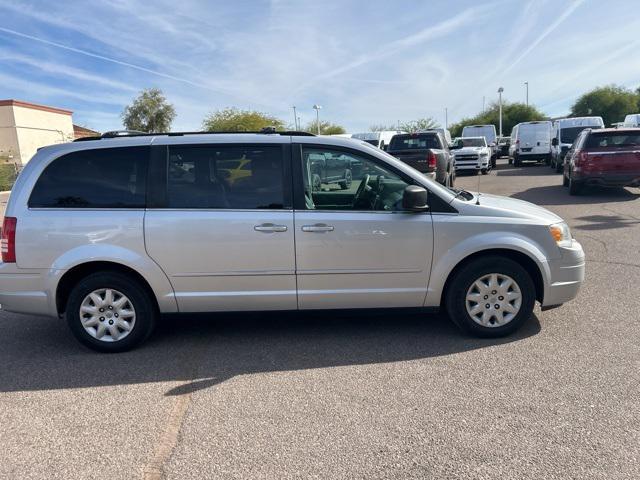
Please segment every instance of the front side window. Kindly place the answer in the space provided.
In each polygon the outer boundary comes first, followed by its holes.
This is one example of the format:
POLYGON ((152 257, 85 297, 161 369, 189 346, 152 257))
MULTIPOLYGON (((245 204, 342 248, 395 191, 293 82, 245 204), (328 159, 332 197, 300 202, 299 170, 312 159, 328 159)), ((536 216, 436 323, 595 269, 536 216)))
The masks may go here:
POLYGON ((74 152, 60 157, 47 166, 35 185, 29 201, 29 207, 34 208, 145 208, 146 185, 149 151, 147 147, 127 147, 125 148, 107 148, 74 152))
POLYGON ((311 210, 401 211, 404 189, 409 185, 401 177, 363 155, 323 148, 303 147, 302 156, 305 199, 305 208, 311 210))
POLYGON ((170 148, 169 155, 167 190, 167 207, 172 208, 207 209, 284 209, 283 166, 282 149, 278 146, 179 146, 170 148))

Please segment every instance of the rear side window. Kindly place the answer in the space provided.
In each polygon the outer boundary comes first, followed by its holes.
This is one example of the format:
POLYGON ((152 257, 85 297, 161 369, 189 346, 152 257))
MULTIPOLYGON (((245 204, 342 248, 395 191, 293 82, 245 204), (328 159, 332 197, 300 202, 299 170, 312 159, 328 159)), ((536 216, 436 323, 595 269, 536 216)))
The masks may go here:
POLYGON ((634 132, 619 132, 614 133, 593 133, 587 137, 585 148, 614 147, 640 147, 640 133, 634 132))
POLYGON ((392 150, 426 149, 430 148, 433 149, 438 149, 442 148, 437 135, 431 134, 429 135, 396 135, 392 138, 389 149, 392 150))
POLYGON ((29 202, 31 208, 145 208, 146 184, 149 152, 148 147, 127 147, 86 150, 70 153, 55 160, 44 169, 33 190, 29 202))
POLYGON ((209 209, 284 209, 284 167, 281 146, 209 146, 178 146, 170 148, 169 153, 167 192, 167 207, 172 208, 209 209))

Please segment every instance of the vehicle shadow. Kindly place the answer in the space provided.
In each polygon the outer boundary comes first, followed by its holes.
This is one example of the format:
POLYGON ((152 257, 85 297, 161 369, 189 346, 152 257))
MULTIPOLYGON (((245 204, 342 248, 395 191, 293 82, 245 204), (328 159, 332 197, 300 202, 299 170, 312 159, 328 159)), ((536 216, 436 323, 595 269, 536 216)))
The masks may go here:
POLYGON ((519 192, 513 194, 512 197, 534 203, 540 205, 577 205, 635 201, 640 198, 640 194, 631 192, 630 190, 621 188, 607 188, 591 187, 585 188, 581 195, 577 196, 570 196, 567 188, 560 185, 552 185, 535 187, 519 192))
POLYGON ((496 174, 499 176, 557 176, 561 180, 561 175, 556 173, 545 164, 530 163, 526 163, 519 167, 516 167, 510 164, 505 164, 497 170, 496 174))
POLYGON ((571 228, 578 230, 592 231, 624 228, 640 224, 640 221, 629 217, 625 217, 618 215, 590 215, 588 216, 577 217, 576 219, 588 223, 584 225, 575 225, 571 228))
POLYGON ((537 334, 540 330, 540 323, 535 315, 513 336, 497 339, 481 339, 464 336, 443 316, 401 311, 374 313, 319 313, 223 314, 199 316, 172 316, 163 319, 157 331, 146 344, 136 350, 120 354, 101 354, 88 350, 75 341, 62 320, 32 317, 5 313, 1 316, 5 334, 0 339, 0 392, 33 391, 176 381, 181 383, 164 394, 169 396, 180 395, 211 387, 236 376, 259 373, 383 363, 432 358, 518 341, 537 334))

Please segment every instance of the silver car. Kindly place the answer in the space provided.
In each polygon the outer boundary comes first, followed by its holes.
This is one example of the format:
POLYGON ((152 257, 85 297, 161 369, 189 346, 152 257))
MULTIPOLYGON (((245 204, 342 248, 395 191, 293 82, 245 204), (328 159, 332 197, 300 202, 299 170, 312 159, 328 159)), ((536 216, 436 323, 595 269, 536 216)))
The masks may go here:
POLYGON ((424 307, 425 311, 443 309, 462 330, 475 335, 491 337, 512 333, 531 316, 536 299, 545 310, 575 298, 584 277, 585 256, 562 219, 545 209, 523 201, 445 188, 367 142, 343 138, 272 132, 251 134, 182 134, 103 137, 42 148, 23 169, 10 196, 2 231, 2 262, 0 266, 0 301, 3 310, 65 318, 73 334, 85 345, 101 351, 122 351, 136 346, 149 336, 160 313, 241 311, 424 307), (310 164, 317 155, 353 164, 351 185, 347 188, 313 189, 310 164))

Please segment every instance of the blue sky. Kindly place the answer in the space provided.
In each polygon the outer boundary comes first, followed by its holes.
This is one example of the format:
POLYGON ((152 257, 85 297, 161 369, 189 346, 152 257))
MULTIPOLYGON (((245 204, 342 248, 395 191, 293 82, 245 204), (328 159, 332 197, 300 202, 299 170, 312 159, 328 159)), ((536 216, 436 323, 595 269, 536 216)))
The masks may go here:
POLYGON ((640 85, 640 17, 636 0, 428 1, 274 1, 114 0, 108 2, 0 0, 0 98, 14 98, 72 109, 75 122, 103 131, 121 127, 120 112, 143 87, 160 87, 178 110, 173 130, 198 130, 206 113, 229 106, 255 109, 271 113, 293 124, 292 105, 296 105, 304 124, 313 118, 312 104, 322 104, 321 117, 344 125, 350 132, 366 131, 371 124, 391 124, 431 115, 444 125, 444 108, 448 107, 449 123, 480 111, 484 95, 488 103, 496 99, 498 86, 504 87, 504 98, 509 101, 525 101, 525 80, 530 84, 529 101, 551 116, 565 115, 577 96, 595 86, 614 83, 634 88, 640 85))

